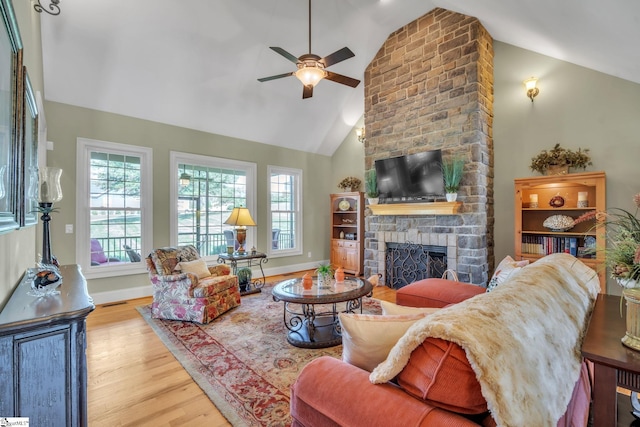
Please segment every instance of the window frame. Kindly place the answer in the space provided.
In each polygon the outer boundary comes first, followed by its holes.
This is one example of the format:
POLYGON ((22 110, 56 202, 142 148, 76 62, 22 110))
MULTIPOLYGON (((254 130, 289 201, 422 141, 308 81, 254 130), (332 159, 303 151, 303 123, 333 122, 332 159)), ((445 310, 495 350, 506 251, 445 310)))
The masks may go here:
POLYGON ((146 267, 145 256, 153 250, 153 162, 152 148, 112 142, 96 140, 85 138, 77 138, 76 191, 76 263, 81 266, 84 276, 88 279, 147 273, 146 267), (92 266, 90 250, 90 218, 87 214, 90 210, 90 168, 91 152, 98 152, 129 156, 135 156, 140 158, 141 178, 140 189, 141 233, 141 262, 92 266))
MULTIPOLYGON (((211 168, 223 168, 241 170, 246 173, 246 205, 258 227, 259 225, 257 214, 257 163, 211 156, 194 154, 175 151, 170 151, 170 242, 171 246, 176 246, 178 241, 178 225, 177 221, 178 215, 177 211, 179 190, 179 164, 186 164, 211 168)), ((256 227, 247 227, 247 236, 246 240, 248 244, 244 246, 248 249, 253 245, 258 246, 256 227)), ((201 256, 204 260, 212 262, 217 261, 218 255, 201 256)))
POLYGON ((267 194, 268 210, 267 225, 268 223, 267 238, 269 243, 267 253, 270 258, 274 258, 299 255, 303 254, 303 214, 302 210, 303 206, 303 173, 302 169, 284 167, 271 165, 267 165, 267 194), (271 204, 272 198, 271 187, 271 176, 274 174, 285 174, 294 176, 295 218, 295 244, 293 249, 273 249, 271 243, 272 237, 272 213, 271 204))

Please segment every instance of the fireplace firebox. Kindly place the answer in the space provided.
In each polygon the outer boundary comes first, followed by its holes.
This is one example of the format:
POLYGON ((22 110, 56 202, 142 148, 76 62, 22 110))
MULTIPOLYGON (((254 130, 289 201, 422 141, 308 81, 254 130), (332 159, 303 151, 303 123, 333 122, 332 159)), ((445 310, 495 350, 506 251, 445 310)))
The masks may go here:
POLYGON ((447 248, 443 246, 426 245, 416 244, 410 242, 404 243, 393 243, 387 242, 386 246, 385 263, 385 267, 386 285, 394 289, 398 289, 419 280, 436 277, 437 278, 442 277, 447 268, 447 248))

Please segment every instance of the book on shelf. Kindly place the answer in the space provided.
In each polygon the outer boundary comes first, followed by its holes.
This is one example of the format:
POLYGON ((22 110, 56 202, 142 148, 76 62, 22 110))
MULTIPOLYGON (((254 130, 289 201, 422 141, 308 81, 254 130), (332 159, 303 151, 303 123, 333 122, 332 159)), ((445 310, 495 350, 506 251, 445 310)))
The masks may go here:
POLYGON ((554 253, 568 253, 574 256, 588 258, 592 258, 584 248, 580 246, 581 252, 578 247, 579 241, 577 237, 540 236, 535 235, 523 235, 522 240, 522 252, 524 253, 540 255, 548 255, 554 253))

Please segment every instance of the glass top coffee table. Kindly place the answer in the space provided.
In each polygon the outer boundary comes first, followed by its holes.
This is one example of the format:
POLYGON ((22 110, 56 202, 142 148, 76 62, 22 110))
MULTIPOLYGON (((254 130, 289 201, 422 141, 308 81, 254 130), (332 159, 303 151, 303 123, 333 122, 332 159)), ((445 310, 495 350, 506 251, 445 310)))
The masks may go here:
POLYGON ((362 297, 371 294, 373 287, 367 280, 354 277, 346 277, 343 283, 332 280, 320 284, 314 276, 312 289, 307 290, 303 288, 301 279, 290 279, 277 284, 272 291, 274 301, 284 301, 283 317, 285 326, 288 330, 287 339, 289 343, 297 347, 306 348, 321 348, 339 345, 342 341, 340 325, 338 316, 340 312, 355 312, 358 308, 362 313, 362 297))

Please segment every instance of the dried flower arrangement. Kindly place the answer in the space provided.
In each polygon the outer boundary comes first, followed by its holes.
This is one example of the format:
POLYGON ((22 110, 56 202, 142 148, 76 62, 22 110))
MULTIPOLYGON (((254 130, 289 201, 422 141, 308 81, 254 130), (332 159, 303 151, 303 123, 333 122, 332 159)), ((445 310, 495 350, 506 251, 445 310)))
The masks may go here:
POLYGON ((532 171, 536 171, 544 174, 550 166, 566 166, 585 169, 587 165, 592 165, 591 158, 589 154, 589 149, 583 149, 579 148, 575 151, 561 147, 559 143, 557 143, 552 150, 542 150, 537 156, 533 157, 530 167, 532 171))
POLYGON ((362 183, 360 179, 352 176, 343 179, 338 185, 339 188, 344 191, 359 191, 359 189, 362 183))

